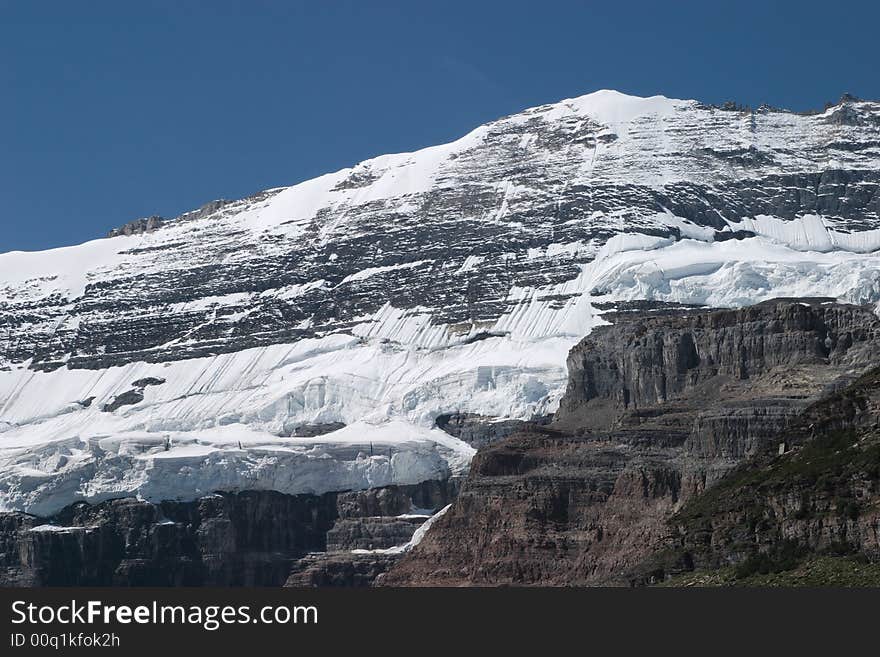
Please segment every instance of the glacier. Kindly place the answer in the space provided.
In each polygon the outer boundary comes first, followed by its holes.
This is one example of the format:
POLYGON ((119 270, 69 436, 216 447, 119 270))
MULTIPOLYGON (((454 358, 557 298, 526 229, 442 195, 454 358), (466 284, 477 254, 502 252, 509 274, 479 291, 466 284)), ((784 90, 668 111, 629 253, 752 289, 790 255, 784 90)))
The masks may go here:
POLYGON ((218 490, 270 489, 288 493, 318 493, 441 479, 466 472, 475 449, 434 426, 441 413, 470 413, 494 419, 526 419, 554 412, 566 382, 565 361, 570 348, 623 302, 644 301, 724 307, 746 305, 776 297, 829 297, 857 304, 880 303, 880 104, 849 100, 843 121, 840 105, 809 115, 776 110, 728 111, 691 101, 600 92, 533 109, 482 126, 457 141, 411 153, 382 156, 313 180, 187 213, 155 230, 41 252, 0 254, 0 509, 47 515, 74 501, 136 496, 149 500, 190 499, 218 490), (342 427, 317 436, 295 435, 298 426, 335 424, 342 427))

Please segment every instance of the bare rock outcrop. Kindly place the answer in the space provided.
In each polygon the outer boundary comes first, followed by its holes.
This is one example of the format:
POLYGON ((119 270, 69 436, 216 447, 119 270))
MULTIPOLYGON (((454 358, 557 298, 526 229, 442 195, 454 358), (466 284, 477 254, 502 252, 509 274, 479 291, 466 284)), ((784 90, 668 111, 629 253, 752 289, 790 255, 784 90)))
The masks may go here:
POLYGON ((434 509, 448 504, 457 492, 457 481, 427 481, 420 484, 316 495, 288 495, 272 491, 248 491, 207 495, 191 502, 166 501, 157 504, 131 498, 109 500, 98 504, 76 503, 47 519, 21 513, 0 513, 0 586, 280 586, 289 580, 302 584, 367 585, 390 566, 400 555, 364 557, 355 550, 388 548, 406 543, 434 509))
POLYGON ((106 237, 128 236, 141 234, 154 231, 164 225, 166 221, 163 217, 156 215, 152 216, 136 219, 110 231, 106 237))
POLYGON ((670 536, 669 520, 691 500, 697 500, 743 461, 777 449, 781 433, 794 426, 815 403, 857 379, 876 361, 880 339, 880 321, 869 308, 835 303, 820 299, 774 300, 744 309, 620 315, 615 324, 598 329, 570 352, 568 389, 552 425, 520 432, 480 450, 454 507, 432 527, 423 541, 379 581, 391 585, 575 585, 632 583, 632 569, 666 546, 670 536))
POLYGON ((817 556, 856 557, 864 562, 880 560, 880 367, 876 367, 843 389, 811 405, 781 435, 785 440, 783 453, 769 447, 744 463, 703 494, 690 500, 669 521, 670 532, 654 553, 630 571, 630 580, 636 584, 653 583, 691 572, 709 572, 735 566, 735 577, 741 579, 757 573, 777 573, 793 569, 799 561, 817 556))

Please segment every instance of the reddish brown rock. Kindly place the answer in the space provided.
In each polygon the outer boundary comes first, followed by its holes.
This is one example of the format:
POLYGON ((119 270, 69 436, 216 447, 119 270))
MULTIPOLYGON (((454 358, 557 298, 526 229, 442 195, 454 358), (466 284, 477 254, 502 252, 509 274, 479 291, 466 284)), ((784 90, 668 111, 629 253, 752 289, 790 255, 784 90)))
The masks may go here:
MULTIPOLYGON (((743 460, 774 450, 780 434, 817 400, 852 382, 877 359, 880 322, 869 308, 829 303, 823 300, 778 300, 739 310, 620 316, 614 325, 600 328, 573 349, 569 358, 569 386, 552 426, 534 427, 480 450, 454 507, 432 527, 423 541, 379 581, 389 585, 559 585, 631 584, 634 571, 659 551, 674 545, 675 530, 668 521, 691 500, 696 500, 743 460)), ((678 554, 679 561, 691 558, 686 549, 678 554)))

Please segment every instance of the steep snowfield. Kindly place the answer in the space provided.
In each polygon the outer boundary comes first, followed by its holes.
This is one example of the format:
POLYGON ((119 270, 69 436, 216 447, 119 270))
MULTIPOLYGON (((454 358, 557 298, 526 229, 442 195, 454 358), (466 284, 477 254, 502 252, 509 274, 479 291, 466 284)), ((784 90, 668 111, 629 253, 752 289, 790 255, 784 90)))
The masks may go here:
MULTIPOLYGON (((289 188, 272 190, 203 216, 171 222, 154 233, 94 241, 48 252, 0 254, 0 508, 47 514, 73 501, 135 495, 151 500, 192 498, 214 490, 272 489, 293 493, 351 489, 440 478, 466 470, 474 449, 433 426, 440 413, 466 412, 501 418, 525 418, 554 411, 564 387, 566 354, 614 302, 640 299, 717 306, 745 305, 779 296, 829 296, 855 303, 880 302, 880 227, 872 214, 877 185, 861 180, 878 169, 877 123, 834 124, 834 107, 821 115, 723 113, 691 101, 632 97, 606 91, 534 109, 482 126, 456 142, 411 153, 384 156, 289 188), (833 166, 858 172, 837 194, 842 198, 838 213, 740 213, 743 205, 790 207, 788 173, 811 175, 833 166), (291 436, 298 426, 334 422, 346 427, 311 438, 291 436), (761 196, 778 184, 784 203, 761 196), (683 194, 690 200, 676 212, 666 206, 683 194), (835 147, 842 139, 861 147, 835 147)), ((798 199, 823 198, 810 178, 798 199)), ((865 117, 879 114, 874 104, 860 104, 865 117)))

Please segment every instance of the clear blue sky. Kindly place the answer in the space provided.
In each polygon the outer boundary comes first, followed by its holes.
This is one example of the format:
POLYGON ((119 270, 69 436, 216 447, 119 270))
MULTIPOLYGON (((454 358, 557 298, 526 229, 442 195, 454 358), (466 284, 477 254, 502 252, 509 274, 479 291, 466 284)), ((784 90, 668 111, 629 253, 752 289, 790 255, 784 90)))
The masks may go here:
POLYGON ((0 251, 43 248, 85 241, 135 217, 153 214, 173 216, 217 197, 238 198, 265 188, 290 184, 387 152, 407 151, 453 139, 483 122, 527 107, 607 87, 636 94, 775 105, 799 109, 815 108, 845 92, 880 99, 878 63, 879 2, 617 1, 415 1, 305 2, 149 0, 54 2, 35 0, 0 1, 0 251))

